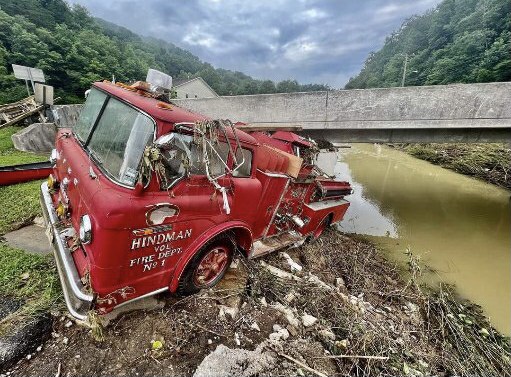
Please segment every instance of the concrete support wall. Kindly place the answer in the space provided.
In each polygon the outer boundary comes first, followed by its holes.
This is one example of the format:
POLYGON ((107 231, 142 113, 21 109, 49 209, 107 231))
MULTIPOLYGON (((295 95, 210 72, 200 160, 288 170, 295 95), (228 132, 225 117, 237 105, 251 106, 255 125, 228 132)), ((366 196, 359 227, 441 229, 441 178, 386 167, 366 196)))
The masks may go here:
POLYGON ((260 95, 236 96, 201 99, 175 100, 178 105, 214 118, 223 118, 250 123, 298 124, 304 127, 306 133, 317 138, 323 137, 336 142, 489 142, 502 141, 511 142, 511 83, 470 84, 375 89, 260 95))

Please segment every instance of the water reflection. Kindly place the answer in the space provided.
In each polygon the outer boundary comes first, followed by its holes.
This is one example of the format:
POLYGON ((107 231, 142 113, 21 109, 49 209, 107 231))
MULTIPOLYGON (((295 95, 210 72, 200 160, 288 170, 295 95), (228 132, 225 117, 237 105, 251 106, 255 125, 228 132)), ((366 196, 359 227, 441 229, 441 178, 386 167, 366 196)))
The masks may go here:
POLYGON ((404 251, 408 245, 414 254, 420 255, 424 262, 436 270, 436 275, 429 276, 431 280, 441 280, 456 284, 461 294, 482 305, 496 327, 507 334, 511 334, 511 270, 511 220, 510 192, 488 184, 454 173, 386 147, 370 145, 355 145, 350 149, 341 149, 341 160, 338 167, 339 177, 353 182, 356 193, 349 198, 352 204, 341 226, 344 231, 368 235, 379 244, 389 250, 396 259, 405 260, 404 251))
POLYGON ((366 235, 397 238, 398 235, 396 226, 390 216, 384 215, 378 205, 369 198, 364 196, 364 186, 354 180, 350 170, 348 164, 344 162, 339 162, 336 167, 336 179, 351 182, 354 192, 349 198, 350 203, 350 207, 343 220, 338 226, 340 230, 349 233, 356 233, 366 235))

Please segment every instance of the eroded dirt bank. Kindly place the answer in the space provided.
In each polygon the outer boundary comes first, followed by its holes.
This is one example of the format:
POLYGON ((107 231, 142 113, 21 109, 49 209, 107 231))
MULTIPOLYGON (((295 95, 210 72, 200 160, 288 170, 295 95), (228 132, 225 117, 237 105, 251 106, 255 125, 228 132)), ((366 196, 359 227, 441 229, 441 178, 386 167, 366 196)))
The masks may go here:
POLYGON ((182 299, 164 298, 165 306, 161 309, 124 314, 103 331, 104 341, 94 340, 88 329, 69 323, 68 319, 59 315, 55 319, 52 338, 41 346, 41 350, 22 360, 9 374, 16 376, 55 376, 58 370, 62 376, 103 375, 183 375, 217 373, 224 375, 453 375, 511 375, 511 348, 508 342, 489 326, 476 307, 465 302, 455 301, 454 295, 445 289, 438 293, 429 293, 415 284, 414 277, 421 272, 412 255, 409 262, 410 279, 406 278, 369 243, 329 230, 317 242, 286 252, 304 269, 292 272, 287 258, 281 253, 250 262, 239 261, 220 288, 182 299), (201 361, 216 350, 200 367, 201 361))

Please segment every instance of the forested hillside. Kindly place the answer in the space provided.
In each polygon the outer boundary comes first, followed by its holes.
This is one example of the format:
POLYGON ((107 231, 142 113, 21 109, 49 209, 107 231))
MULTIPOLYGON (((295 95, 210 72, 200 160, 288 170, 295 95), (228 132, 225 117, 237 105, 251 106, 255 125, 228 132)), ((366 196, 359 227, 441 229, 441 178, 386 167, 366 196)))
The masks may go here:
POLYGON ((43 69, 49 83, 55 87, 63 102, 83 102, 83 94, 93 81, 111 79, 114 73, 117 80, 128 82, 144 78, 149 67, 158 69, 177 78, 201 76, 221 95, 323 90, 328 88, 323 85, 300 85, 294 80, 288 80, 277 83, 267 80, 256 80, 245 74, 222 69, 217 69, 190 53, 168 42, 151 38, 143 38, 122 27, 91 17, 84 7, 77 5, 70 6, 63 0, 0 0, 0 103, 11 102, 27 95, 24 82, 13 77, 11 71, 11 63, 38 67, 43 69))
POLYGON ((408 57, 407 73, 405 85, 421 85, 505 81, 511 81, 511 0, 444 0, 439 6, 423 15, 414 17, 405 22, 401 28, 388 37, 382 49, 369 55, 360 74, 349 80, 345 89, 400 86, 406 54, 408 57))

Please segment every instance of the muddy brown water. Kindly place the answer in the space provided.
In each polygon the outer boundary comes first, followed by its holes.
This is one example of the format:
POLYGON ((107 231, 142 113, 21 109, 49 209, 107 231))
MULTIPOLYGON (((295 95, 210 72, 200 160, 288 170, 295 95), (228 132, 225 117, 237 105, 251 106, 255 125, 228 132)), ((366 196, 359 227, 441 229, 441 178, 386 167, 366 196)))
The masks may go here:
POLYGON ((346 232, 365 235, 389 253, 392 258, 405 263, 408 258, 405 253, 407 248, 425 264, 435 270, 424 275, 432 285, 441 281, 455 284, 459 293, 481 306, 495 327, 506 335, 511 335, 511 192, 472 178, 467 177, 431 164, 385 146, 364 144, 358 144, 340 150, 340 160, 336 167, 337 177, 351 181, 356 192, 349 197, 351 205, 339 228, 346 232))

